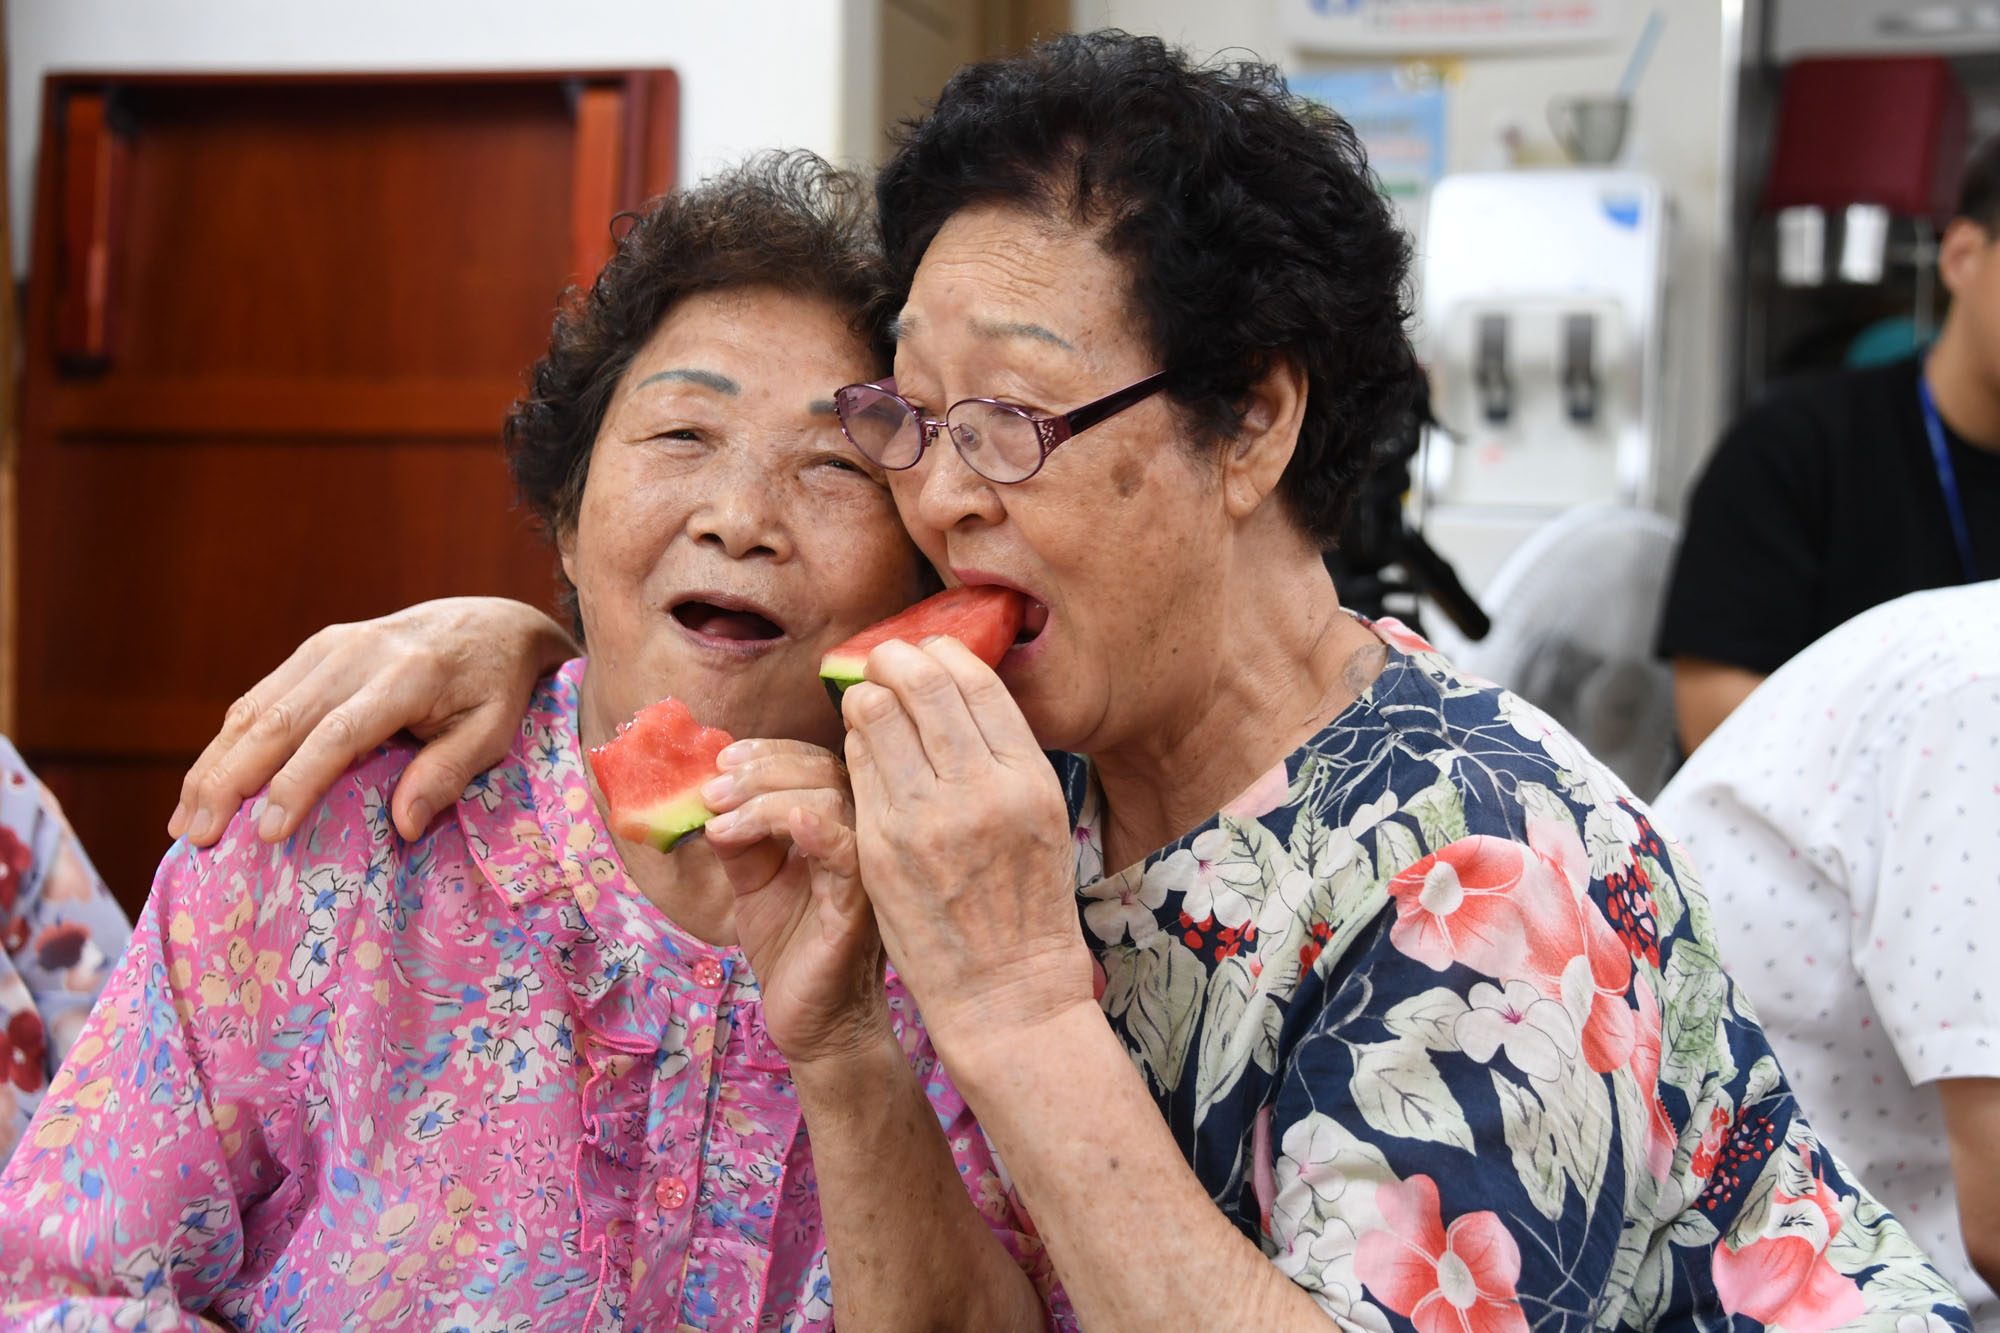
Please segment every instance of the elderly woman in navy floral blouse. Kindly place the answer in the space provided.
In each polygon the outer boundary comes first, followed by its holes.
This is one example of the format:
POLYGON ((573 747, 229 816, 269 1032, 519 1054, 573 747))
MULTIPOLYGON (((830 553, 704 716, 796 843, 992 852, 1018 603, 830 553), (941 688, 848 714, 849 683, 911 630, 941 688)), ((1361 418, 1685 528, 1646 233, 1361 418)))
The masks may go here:
MULTIPOLYGON (((1154 41, 1098 33, 959 72, 883 172, 877 189, 887 250, 903 281, 894 379, 836 394, 853 445, 889 471, 903 523, 951 582, 1011 584, 1035 600, 1027 635, 992 672, 951 640, 879 647, 844 704, 860 871, 890 957, 1036 1225, 1082 1323, 1100 1328, 1345 1328, 1452 1333, 1605 1328, 1964 1329, 1964 1308, 1891 1216, 1820 1147, 1744 999, 1720 969, 1703 892, 1641 802, 1548 718, 1514 696, 1467 677, 1395 623, 1364 624, 1342 610, 1319 555, 1418 372, 1404 331, 1407 248, 1346 124, 1289 96, 1269 69, 1197 69, 1154 41)), ((297 738, 277 726, 224 741, 216 790, 297 738)), ((320 712, 331 672, 290 702, 320 712)))

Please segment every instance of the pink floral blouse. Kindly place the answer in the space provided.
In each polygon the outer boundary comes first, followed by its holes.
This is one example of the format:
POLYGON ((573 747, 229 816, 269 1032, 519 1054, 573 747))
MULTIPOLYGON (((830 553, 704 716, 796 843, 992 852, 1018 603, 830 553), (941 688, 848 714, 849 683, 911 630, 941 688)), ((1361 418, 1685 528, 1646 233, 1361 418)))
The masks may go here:
MULTIPOLYGON (((180 1329, 205 1319, 241 1328, 488 1330, 830 1329, 828 1264, 807 1138, 788 1073, 763 1024, 759 991, 740 954, 686 936, 629 885, 585 782, 573 718, 582 662, 571 662, 532 702, 513 752, 416 844, 396 836, 385 805, 411 748, 390 746, 348 773, 289 843, 267 848, 252 833, 261 800, 245 807, 213 850, 177 845, 162 867, 130 950, 61 1069, 0 1182, 0 1327, 180 1329)), ((1047 1262, 1011 1202, 983 1136, 936 1060, 907 995, 892 975, 889 990, 903 1044, 925 1084, 976 1205, 1046 1291, 1047 1262)))

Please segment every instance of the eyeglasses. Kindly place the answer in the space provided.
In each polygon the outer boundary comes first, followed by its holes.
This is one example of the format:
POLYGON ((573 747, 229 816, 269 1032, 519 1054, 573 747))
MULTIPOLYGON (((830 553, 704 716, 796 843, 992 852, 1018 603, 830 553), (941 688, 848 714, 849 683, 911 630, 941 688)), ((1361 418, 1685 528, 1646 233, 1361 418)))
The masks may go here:
POLYGON ((1068 440, 1163 390, 1167 373, 1162 371, 1067 413, 1054 416, 1038 415, 1022 407, 988 398, 968 398, 950 405, 942 420, 928 419, 893 389, 893 382, 848 385, 833 396, 843 433, 862 454, 886 470, 903 470, 915 465, 941 429, 947 430, 961 458, 979 475, 998 484, 1017 484, 1037 474, 1051 452, 1068 440))

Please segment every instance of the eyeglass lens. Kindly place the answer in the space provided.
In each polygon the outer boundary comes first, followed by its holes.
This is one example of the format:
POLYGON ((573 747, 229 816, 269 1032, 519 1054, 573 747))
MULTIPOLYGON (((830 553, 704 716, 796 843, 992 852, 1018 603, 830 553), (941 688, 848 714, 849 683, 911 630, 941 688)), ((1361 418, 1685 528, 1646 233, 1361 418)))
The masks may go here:
MULTIPOLYGON (((1029 416, 1006 405, 972 400, 955 405, 947 416, 953 443, 969 466, 993 481, 1008 482, 1021 480, 1037 471, 1042 458, 1039 434, 1029 416)), ((844 433, 859 450, 882 467, 897 470, 914 465, 921 453, 922 430, 916 417, 898 397, 868 384, 843 388, 836 401, 844 433)))
POLYGON ((841 390, 835 401, 844 433, 862 453, 883 467, 895 470, 913 466, 920 454, 921 433, 915 417, 898 398, 870 385, 857 385, 841 390))
POLYGON ((1039 438, 1032 421, 1025 414, 1004 405, 977 401, 958 403, 947 416, 958 450, 969 466, 985 477, 1002 483, 1022 480, 1036 471, 1042 459, 1039 438))

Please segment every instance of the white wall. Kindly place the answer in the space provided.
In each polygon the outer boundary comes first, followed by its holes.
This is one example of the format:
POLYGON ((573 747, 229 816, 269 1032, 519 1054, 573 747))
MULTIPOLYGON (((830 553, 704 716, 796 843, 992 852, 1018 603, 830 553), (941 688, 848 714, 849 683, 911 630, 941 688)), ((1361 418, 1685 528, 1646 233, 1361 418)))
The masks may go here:
POLYGON ((1114 26, 1136 34, 1156 35, 1203 58, 1228 51, 1282 64, 1286 55, 1276 0, 1072 0, 1072 23, 1080 31, 1114 26))
POLYGON ((6 7, 9 185, 18 272, 27 252, 42 75, 51 71, 287 71, 674 68, 681 79, 682 179, 693 179, 756 148, 798 145, 835 157, 867 151, 873 142, 852 143, 854 111, 845 98, 848 43, 872 33, 865 17, 877 0, 337 0, 12 0, 6 7))

